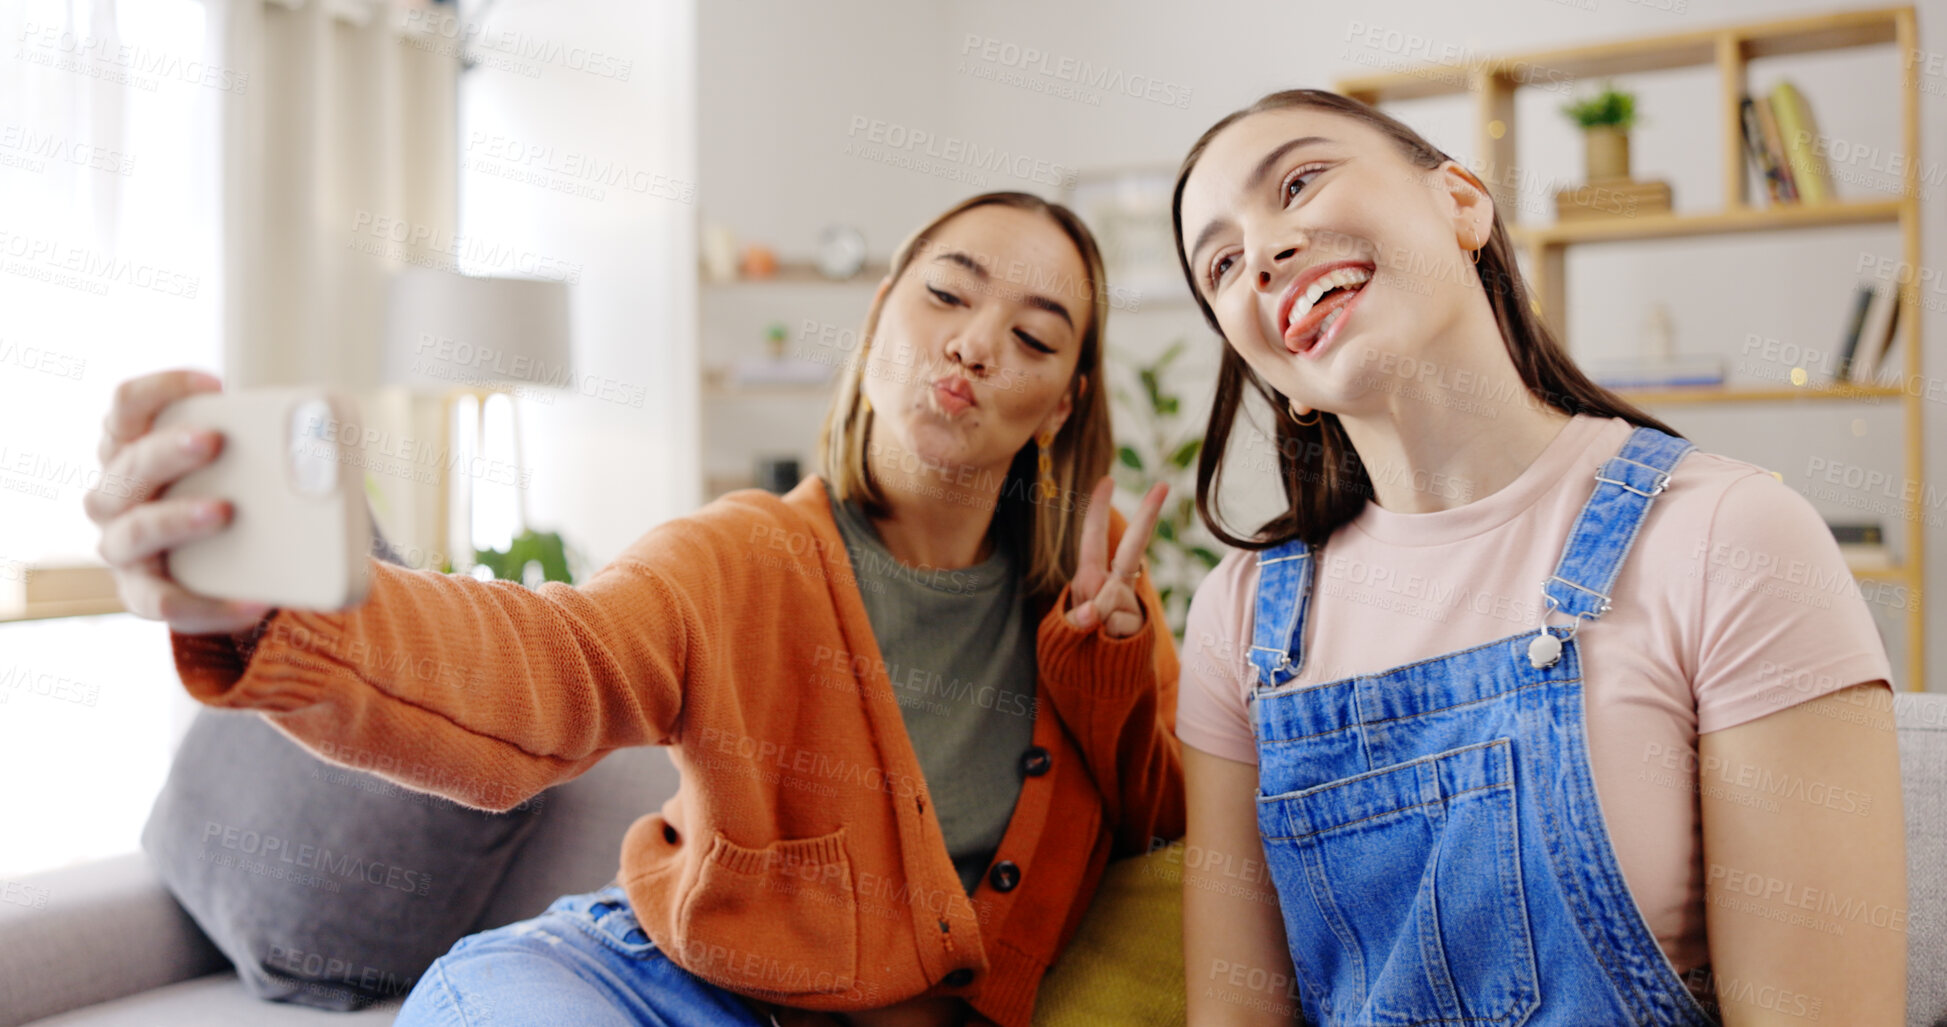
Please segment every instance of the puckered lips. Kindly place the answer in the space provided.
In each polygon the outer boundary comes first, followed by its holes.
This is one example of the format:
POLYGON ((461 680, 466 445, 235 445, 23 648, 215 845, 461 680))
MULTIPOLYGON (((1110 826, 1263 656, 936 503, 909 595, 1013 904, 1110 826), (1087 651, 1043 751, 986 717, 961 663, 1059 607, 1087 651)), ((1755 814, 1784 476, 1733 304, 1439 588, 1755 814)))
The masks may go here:
POLYGON ((967 378, 957 374, 947 374, 933 381, 932 393, 934 400, 943 411, 949 415, 957 414, 961 411, 978 405, 971 383, 967 378))
POLYGON ((1373 276, 1375 265, 1368 261, 1345 260, 1325 263, 1305 269, 1289 285, 1279 303, 1277 321, 1286 348, 1294 354, 1311 358, 1322 352, 1334 339, 1373 276))

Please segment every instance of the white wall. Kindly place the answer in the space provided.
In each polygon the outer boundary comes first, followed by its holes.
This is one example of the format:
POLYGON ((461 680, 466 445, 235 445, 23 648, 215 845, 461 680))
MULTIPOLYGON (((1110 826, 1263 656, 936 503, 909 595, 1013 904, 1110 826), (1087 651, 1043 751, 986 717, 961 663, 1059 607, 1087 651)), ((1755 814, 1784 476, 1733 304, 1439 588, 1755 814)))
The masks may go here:
MULTIPOLYGON (((1056 191, 1033 183, 970 184, 865 162, 844 153, 854 115, 868 114, 1072 168, 1171 167, 1208 124, 1270 90, 1330 86, 1341 77, 1415 63, 1442 52, 1493 55, 1878 5, 1867 2, 1687 1, 1596 0, 1592 5, 1536 0, 1461 5, 1422 0, 1378 0, 1358 7, 1260 0, 1197 9, 1155 0, 1050 4, 1013 0, 949 5, 942 17, 857 3, 803 5, 767 0, 712 7, 700 16, 700 154, 706 215, 807 253, 818 224, 846 220, 864 227, 876 253, 938 207, 981 188, 1021 187, 1050 196, 1056 191), (1159 83, 1159 100, 1094 90, 1062 96, 1060 77, 982 57, 988 40, 1045 54, 1037 66, 1058 69, 1064 59, 1159 83), (1188 89, 1187 107, 1170 104, 1188 89)), ((1900 254, 1896 229, 1875 227, 1581 249, 1569 256, 1570 338, 1578 355, 1597 358, 1630 352, 1651 296, 1671 307, 1679 351, 1725 355, 1736 378, 1748 335, 1827 348, 1840 336, 1861 253, 1900 254)), ((1729 413, 1688 407, 1661 411, 1703 446, 1775 469, 1802 489, 1811 457, 1900 471, 1900 420, 1891 403, 1879 407, 1745 407, 1729 413)), ((1636 177, 1671 180, 1678 210, 1708 210, 1722 203, 1713 69, 1628 76, 1647 120, 1634 137, 1636 177)), ((1806 95, 1825 135, 1898 153, 1898 55, 1880 48, 1754 62, 1750 85, 1761 90, 1788 74, 1806 95)), ((1554 187, 1582 177, 1577 131, 1555 109, 1565 96, 1527 89, 1517 110, 1521 161, 1540 184, 1527 195, 1530 219, 1547 215, 1554 187)), ((1173 338, 1188 337, 1208 376, 1217 350, 1192 308, 1160 304, 1110 320, 1114 346, 1146 354, 1173 338)), ((1392 110, 1462 160, 1473 157, 1470 111, 1465 100, 1401 103, 1392 110)), ((1923 172, 1947 168, 1947 72, 1923 74, 1923 172)), ((1947 186, 1924 191, 1926 267, 1947 267, 1947 186)), ((1943 412, 1935 403, 1927 411, 1928 481, 1947 486, 1943 412)), ((1947 290, 1924 315, 1928 375, 1947 375, 1938 347, 1947 290)), ((1922 51, 1947 54, 1947 11, 1921 4, 1922 51)), ((1929 533, 1931 594, 1947 584, 1947 530, 1929 533)), ((1930 653, 1932 688, 1947 689, 1947 652, 1930 653)), ((1930 636, 1947 639, 1947 604, 1933 603, 1930 636)), ((1897 183, 1863 163, 1849 169, 1890 192, 1897 183)), ((1889 620, 1896 668, 1903 666, 1896 621, 1889 620)), ((1840 182, 1843 197, 1864 194, 1863 184, 1840 182)), ((1208 387, 1184 375, 1200 403, 1208 387)))
POLYGON ((461 79, 461 233, 527 251, 574 284, 571 317, 578 392, 557 391, 522 400, 530 524, 556 530, 599 567, 656 523, 695 508, 698 477, 695 394, 695 149, 694 12, 688 0, 625 4, 595 0, 503 0, 483 18, 488 57, 461 79))

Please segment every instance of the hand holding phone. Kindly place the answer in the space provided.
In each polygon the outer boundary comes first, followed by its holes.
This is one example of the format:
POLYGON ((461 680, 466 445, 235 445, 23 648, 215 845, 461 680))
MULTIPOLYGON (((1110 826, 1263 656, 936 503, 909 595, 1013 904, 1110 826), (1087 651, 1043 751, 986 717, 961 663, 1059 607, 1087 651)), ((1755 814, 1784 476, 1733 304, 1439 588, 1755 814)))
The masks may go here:
POLYGON ((248 631, 276 606, 328 610, 357 604, 364 598, 371 536, 362 493, 362 474, 344 462, 329 427, 353 421, 345 403, 317 390, 251 390, 225 395, 216 379, 196 372, 168 371, 129 380, 120 386, 104 426, 102 486, 85 496, 86 513, 103 529, 98 551, 115 575, 124 604, 139 616, 165 621, 184 634, 248 631))

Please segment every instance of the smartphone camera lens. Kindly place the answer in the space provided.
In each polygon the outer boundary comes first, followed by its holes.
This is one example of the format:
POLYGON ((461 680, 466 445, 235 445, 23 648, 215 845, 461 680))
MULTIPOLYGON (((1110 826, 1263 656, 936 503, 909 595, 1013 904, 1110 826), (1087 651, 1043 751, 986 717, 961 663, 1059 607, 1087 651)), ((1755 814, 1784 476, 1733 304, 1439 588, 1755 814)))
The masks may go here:
POLYGON ((329 427, 333 420, 329 403, 322 399, 301 401, 293 410, 289 436, 292 471, 295 486, 300 495, 318 497, 330 494, 337 485, 338 449, 329 427))

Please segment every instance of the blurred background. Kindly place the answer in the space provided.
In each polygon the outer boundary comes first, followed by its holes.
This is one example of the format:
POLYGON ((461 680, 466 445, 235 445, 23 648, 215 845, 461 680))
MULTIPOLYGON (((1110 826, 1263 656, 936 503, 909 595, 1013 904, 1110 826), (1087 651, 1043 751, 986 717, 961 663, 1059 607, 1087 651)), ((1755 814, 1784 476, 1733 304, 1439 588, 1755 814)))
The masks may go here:
MULTIPOLYGON (((787 487, 809 471, 821 412, 889 255, 908 231, 966 194, 1016 188, 1074 204, 1106 245, 1124 505, 1145 481, 1167 476, 1188 496, 1219 348, 1183 287, 1168 236, 1168 189, 1183 152, 1211 122, 1273 89, 1335 88, 1379 102, 1490 182, 1546 309, 1577 357, 1700 444, 1770 469, 1811 498, 1849 549, 1904 688, 1947 689, 1947 660, 1921 642, 1947 636, 1947 613, 1921 600, 1943 583, 1947 486, 1941 322, 1947 310, 1947 9, 1770 0, 1376 0, 1358 5, 1252 0, 1210 10, 1128 1, 898 3, 658 0, 0 0, 0 688, 0 879, 129 851, 194 707, 176 683, 163 626, 119 612, 81 508, 113 386, 125 377, 176 365, 216 371, 230 387, 314 383, 357 397, 364 422, 348 428, 381 529, 414 565, 528 580, 585 576, 651 527, 737 487, 787 487)), ((1152 555, 1181 598, 1215 554, 1183 511, 1152 555)), ((1236 475, 1243 503, 1276 500, 1268 473, 1236 475)))

